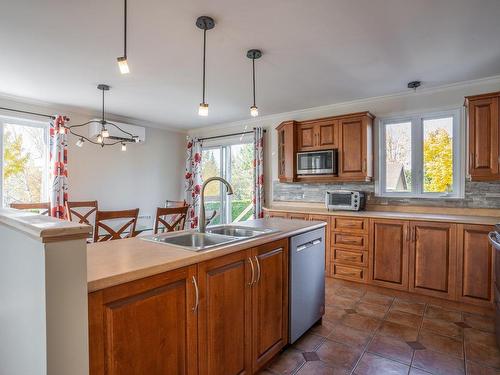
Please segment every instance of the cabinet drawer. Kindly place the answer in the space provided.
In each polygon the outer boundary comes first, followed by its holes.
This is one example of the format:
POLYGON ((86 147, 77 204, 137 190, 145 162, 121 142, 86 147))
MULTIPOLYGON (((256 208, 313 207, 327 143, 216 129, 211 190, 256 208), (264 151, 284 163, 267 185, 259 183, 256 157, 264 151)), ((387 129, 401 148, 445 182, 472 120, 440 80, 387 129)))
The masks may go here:
POLYGON ((333 259, 331 260, 336 263, 352 265, 363 266, 368 266, 368 252, 364 251, 352 251, 336 248, 332 248, 332 255, 333 259))
POLYGON ((368 233, 368 220, 360 218, 338 217, 334 217, 332 229, 336 231, 339 231, 353 233, 368 233))
POLYGON ((332 274, 334 277, 349 280, 362 282, 366 282, 367 276, 367 271, 365 268, 361 268, 342 265, 336 263, 332 265, 332 274))
POLYGON ((363 250, 367 249, 368 237, 365 235, 360 235, 345 233, 333 232, 333 239, 332 246, 359 250, 363 250))
POLYGON ((301 220, 308 220, 308 216, 307 214, 299 213, 288 213, 287 217, 290 219, 301 220))

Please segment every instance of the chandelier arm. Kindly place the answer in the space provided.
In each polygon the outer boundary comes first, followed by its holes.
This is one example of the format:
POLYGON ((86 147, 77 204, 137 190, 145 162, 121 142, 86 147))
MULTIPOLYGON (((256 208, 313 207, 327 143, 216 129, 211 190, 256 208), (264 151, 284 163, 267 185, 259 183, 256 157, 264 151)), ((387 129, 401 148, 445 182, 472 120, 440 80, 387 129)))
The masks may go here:
POLYGON ((98 122, 94 120, 92 120, 87 122, 86 123, 74 125, 68 126, 65 127, 69 129, 70 129, 78 127, 80 127, 90 124, 94 122, 98 122))
POLYGON ((122 129, 117 125, 111 122, 107 121, 106 120, 106 124, 111 125, 115 127, 120 131, 125 134, 129 135, 132 139, 135 137, 134 135, 122 129))

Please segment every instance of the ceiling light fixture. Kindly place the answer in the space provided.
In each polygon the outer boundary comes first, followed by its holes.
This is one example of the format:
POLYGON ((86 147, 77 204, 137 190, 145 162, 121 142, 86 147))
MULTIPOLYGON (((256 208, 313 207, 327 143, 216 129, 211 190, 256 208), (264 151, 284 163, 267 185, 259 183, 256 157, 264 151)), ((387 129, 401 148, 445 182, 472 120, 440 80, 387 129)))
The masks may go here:
POLYGON ((124 52, 123 56, 117 58, 118 65, 120 70, 121 74, 126 74, 130 73, 130 72, 127 59, 127 0, 124 0, 124 52))
POLYGON ((258 108, 256 105, 256 94, 255 73, 255 60, 260 58, 262 55, 262 51, 257 49, 252 49, 248 51, 247 52, 247 57, 252 60, 252 72, 253 94, 253 104, 250 108, 250 113, 252 117, 257 117, 258 115, 258 108))
POLYGON ((64 127, 69 130, 70 134, 77 136, 79 138, 75 146, 82 147, 85 141, 103 147, 108 146, 112 146, 117 144, 121 144, 121 150, 126 152, 126 143, 136 143, 140 141, 138 136, 136 136, 122 129, 117 125, 105 119, 105 92, 110 90, 110 86, 104 84, 100 84, 96 87, 102 91, 102 105, 101 120, 92 120, 82 124, 64 127), (85 126, 93 123, 97 123, 101 125, 101 129, 95 141, 78 133, 72 129, 85 126), (124 136, 116 135, 116 131, 114 131, 112 135, 109 130, 110 126, 116 129, 124 136))
POLYGON ((203 30, 203 74, 202 103, 200 103, 198 111, 199 116, 208 116, 208 103, 205 102, 205 84, 206 78, 205 80, 206 73, 205 75, 206 67, 206 34, 207 30, 213 29, 215 26, 215 22, 213 18, 206 16, 199 16, 196 22, 197 27, 203 30))

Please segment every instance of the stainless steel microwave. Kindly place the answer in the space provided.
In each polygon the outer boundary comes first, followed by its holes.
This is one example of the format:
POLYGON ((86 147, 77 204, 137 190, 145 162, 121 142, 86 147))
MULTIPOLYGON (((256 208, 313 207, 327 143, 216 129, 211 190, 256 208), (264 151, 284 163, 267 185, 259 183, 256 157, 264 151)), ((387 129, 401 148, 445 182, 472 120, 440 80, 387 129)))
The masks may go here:
POLYGON ((324 150, 326 151, 321 151, 301 152, 297 153, 297 175, 319 175, 324 174, 333 175, 337 174, 337 150, 324 150))

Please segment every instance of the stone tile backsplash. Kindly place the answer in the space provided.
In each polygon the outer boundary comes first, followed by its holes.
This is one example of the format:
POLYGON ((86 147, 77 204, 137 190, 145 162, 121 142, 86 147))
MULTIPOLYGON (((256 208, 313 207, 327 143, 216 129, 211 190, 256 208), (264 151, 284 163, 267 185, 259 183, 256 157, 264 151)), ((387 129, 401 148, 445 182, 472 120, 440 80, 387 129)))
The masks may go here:
POLYGON ((465 195, 464 199, 450 199, 438 198, 434 199, 424 198, 394 198, 376 197, 374 194, 374 183, 370 182, 328 184, 282 183, 278 181, 273 181, 273 201, 302 202, 317 202, 324 203, 325 191, 339 189, 364 191, 368 196, 368 204, 393 205, 409 205, 432 206, 454 207, 465 208, 500 208, 500 181, 494 182, 465 182, 465 195))

